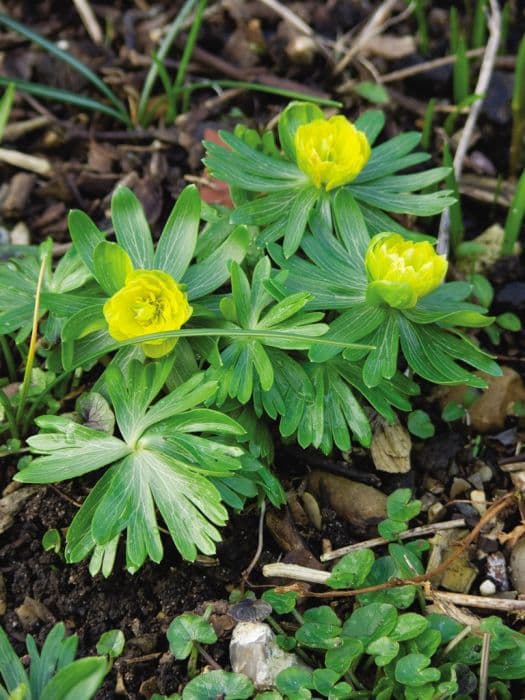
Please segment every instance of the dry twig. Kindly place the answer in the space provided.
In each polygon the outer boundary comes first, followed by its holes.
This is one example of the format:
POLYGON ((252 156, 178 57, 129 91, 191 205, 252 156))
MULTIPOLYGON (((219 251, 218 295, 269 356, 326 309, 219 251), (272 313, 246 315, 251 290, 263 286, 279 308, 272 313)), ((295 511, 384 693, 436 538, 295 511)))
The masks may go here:
POLYGON ((85 28, 94 43, 100 46, 103 42, 103 33, 99 23, 88 1, 89 0, 72 0, 75 6, 85 28))
MULTIPOLYGON (((433 534, 438 531, 454 528, 465 527, 465 519, 457 519, 453 520, 445 521, 429 525, 416 527, 399 534, 399 538, 403 540, 433 534)), ((377 537, 354 544, 343 547, 323 554, 320 558, 322 562, 342 557, 348 553, 365 548, 372 548, 386 544, 390 541, 382 537, 377 537)))

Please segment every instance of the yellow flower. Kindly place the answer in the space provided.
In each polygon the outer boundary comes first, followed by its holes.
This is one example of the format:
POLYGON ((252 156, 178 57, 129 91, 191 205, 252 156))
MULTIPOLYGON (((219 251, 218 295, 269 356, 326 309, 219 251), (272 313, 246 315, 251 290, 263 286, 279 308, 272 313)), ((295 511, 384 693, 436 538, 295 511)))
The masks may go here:
POLYGON ((413 242, 396 233, 379 233, 372 238, 366 253, 365 262, 369 280, 367 292, 367 299, 370 303, 377 304, 385 303, 394 308, 409 308, 415 306, 418 300, 437 288, 445 276, 448 264, 445 256, 438 255, 429 242, 413 242))
MULTIPOLYGON (((177 330, 189 319, 192 313, 192 307, 188 304, 187 297, 175 280, 168 273, 158 270, 134 270, 127 275, 125 285, 106 302, 103 308, 104 316, 108 324, 108 332, 116 341, 122 341, 153 333, 177 330)), ((177 342, 177 337, 163 340, 154 340, 142 343, 142 347, 146 356, 158 358, 170 352, 177 342)))
POLYGON ((298 127, 294 139, 297 163, 298 167, 309 176, 314 185, 319 188, 324 185, 327 191, 350 182, 357 176, 366 164, 370 156, 371 150, 367 137, 343 116, 339 115, 326 119, 317 119, 298 127))

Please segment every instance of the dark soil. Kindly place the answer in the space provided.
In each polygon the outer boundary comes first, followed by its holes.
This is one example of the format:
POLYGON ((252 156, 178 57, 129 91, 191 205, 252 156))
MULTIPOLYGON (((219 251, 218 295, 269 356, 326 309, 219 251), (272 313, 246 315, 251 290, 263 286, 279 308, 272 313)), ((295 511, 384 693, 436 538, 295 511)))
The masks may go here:
MULTIPOLYGON (((85 565, 66 566, 57 554, 43 552, 41 538, 49 528, 66 529, 85 493, 81 483, 44 487, 22 507, 13 524, 0 538, 0 581, 5 583, 6 611, 0 621, 19 653, 24 654, 24 636, 31 631, 41 643, 53 622, 61 621, 80 637, 79 654, 95 653, 95 644, 102 632, 116 627, 124 632, 127 646, 96 698, 149 697, 155 691, 170 694, 186 681, 186 667, 167 653, 166 629, 175 615, 223 600, 238 586, 257 546, 258 513, 254 508, 232 518, 215 559, 189 564, 181 561, 167 540, 162 564, 146 564, 134 577, 126 573, 121 560, 110 578, 91 577, 85 565)), ((19 96, 12 114, 12 123, 38 116, 47 117, 40 128, 17 138, 6 146, 50 159, 54 170, 46 179, 0 165, 0 177, 9 194, 0 203, 0 213, 6 230, 21 220, 28 225, 33 245, 51 236, 57 244, 68 242, 66 214, 71 207, 83 208, 102 228, 106 226, 110 191, 122 181, 140 197, 153 230, 158 232, 187 176, 202 177, 200 141, 205 131, 231 127, 244 116, 252 127, 264 127, 286 103, 284 98, 258 93, 227 93, 220 98, 210 90, 193 95, 190 112, 168 127, 157 121, 147 130, 129 130, 100 114, 81 114, 72 107, 19 96)), ((309 66, 292 60, 286 50, 292 37, 281 20, 260 2, 230 2, 229 8, 211 14, 202 27, 188 79, 229 78, 251 80, 330 97, 348 77, 371 80, 364 66, 358 62, 342 75, 334 75, 330 49, 316 54, 309 66)), ((6 12, 53 40, 67 40, 72 53, 102 75, 122 97, 128 96, 133 105, 146 73, 153 44, 148 32, 170 22, 182 2, 92 3, 100 23, 115 33, 109 48, 96 47, 87 36, 71 3, 48 0, 39 3, 6 1, 6 12)), ((426 443, 415 441, 414 471, 402 478, 383 475, 376 485, 387 493, 401 485, 414 487, 416 496, 447 502, 452 476, 470 477, 477 467, 480 454, 495 474, 487 488, 487 499, 512 487, 508 476, 497 469, 502 458, 512 454, 523 435, 523 425, 509 417, 499 438, 486 438, 474 449, 477 435, 463 426, 452 429, 440 419, 440 407, 430 399, 430 388, 424 386, 419 404, 435 421, 438 435, 426 443)), ((385 138, 408 128, 420 128, 428 99, 451 100, 451 69, 447 66, 392 85, 385 138)), ((510 132, 510 97, 512 62, 502 63, 481 119, 476 150, 506 178, 510 132)), ((89 94, 89 88, 77 77, 17 35, 0 30, 0 47, 3 57, 3 73, 89 94)), ((379 2, 304 1, 282 3, 297 12, 317 33, 333 41, 369 18, 379 2)), ((524 316, 525 301, 522 260, 512 258, 500 261, 490 276, 496 289, 494 312, 513 311, 524 316)), ((431 3, 430 56, 412 55, 392 61, 376 55, 370 59, 381 74, 448 53, 448 3, 431 3)), ((362 537, 322 502, 323 532, 297 524, 308 549, 318 557, 323 536, 336 548, 362 537)), ((290 489, 296 488, 309 465, 340 472, 342 455, 334 455, 334 463, 317 454, 313 459, 278 450, 277 471, 290 489)), ((474 237, 495 221, 504 221, 504 208, 463 198, 467 237, 474 237)), ((494 352, 515 370, 522 371, 525 333, 505 334, 494 352)), ((228 666, 227 643, 231 623, 218 603, 214 622, 225 633, 210 652, 219 664, 228 666)), ((504 54, 513 55, 525 27, 523 11, 515 10, 504 54)), ((260 565, 278 558, 281 550, 266 533, 263 553, 251 579, 261 584, 260 565)), ((379 479, 368 454, 356 452, 351 463, 367 481, 379 479)), ((350 94, 344 96, 345 112, 351 118, 369 106, 350 94)), ((414 34, 417 25, 411 16, 389 30, 399 36, 414 34)), ((441 165, 442 130, 436 129, 432 143, 435 163, 441 165)), ((7 486, 15 468, 8 460, 0 475, 0 486, 7 486)), ((466 505, 448 510, 447 517, 474 515, 466 505)), ((180 55, 180 43, 168 66, 172 72, 180 55)), ((422 224, 435 234, 437 219, 422 224)))

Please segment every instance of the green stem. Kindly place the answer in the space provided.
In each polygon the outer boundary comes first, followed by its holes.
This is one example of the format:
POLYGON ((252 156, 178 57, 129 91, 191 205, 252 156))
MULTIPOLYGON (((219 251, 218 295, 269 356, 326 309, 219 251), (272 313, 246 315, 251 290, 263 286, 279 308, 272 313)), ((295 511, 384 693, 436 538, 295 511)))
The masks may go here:
MULTIPOLYGON (((193 52, 199 30, 201 26, 204 12, 208 0, 199 0, 199 2, 191 28, 188 36, 185 45, 173 86, 173 90, 176 96, 177 92, 182 86, 186 76, 187 68, 193 52)), ((178 115, 176 107, 174 116, 178 115)))
POLYGON ((28 391, 31 380, 31 375, 35 357, 38 333, 39 310, 40 304, 40 297, 43 279, 47 261, 47 252, 42 257, 35 295, 35 300, 32 330, 24 375, 16 418, 17 425, 20 425, 24 411, 28 391))
POLYGON ((5 335, 0 335, 0 345, 5 361, 7 369, 8 377, 11 382, 16 382, 16 368, 13 356, 9 344, 5 335))

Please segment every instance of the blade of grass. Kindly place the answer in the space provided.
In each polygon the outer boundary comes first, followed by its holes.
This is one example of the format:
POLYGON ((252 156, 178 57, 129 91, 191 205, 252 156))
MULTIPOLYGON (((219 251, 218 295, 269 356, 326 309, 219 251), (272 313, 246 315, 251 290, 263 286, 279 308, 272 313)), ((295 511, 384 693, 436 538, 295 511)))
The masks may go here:
POLYGON ((198 89, 207 89, 216 87, 235 88, 250 90, 277 95, 291 99, 306 101, 323 106, 340 108, 344 105, 339 101, 329 99, 315 96, 310 94, 286 89, 260 83, 232 80, 226 79, 224 80, 204 81, 180 88, 179 92, 191 92, 198 89))
POLYGON ((445 180, 447 188, 451 189, 457 201, 449 208, 450 218, 450 247, 453 253, 462 241, 464 234, 464 229, 460 196, 454 171, 452 158, 448 144, 445 144, 443 154, 443 165, 451 168, 445 180))
POLYGON ((50 87, 28 81, 0 76, 0 86, 6 86, 12 83, 16 90, 47 99, 74 105, 93 111, 97 111, 111 116, 129 126, 130 122, 126 114, 125 117, 115 109, 99 101, 58 88, 50 87))
MULTIPOLYGON (((201 26, 204 12, 208 0, 199 0, 194 19, 188 36, 185 45, 173 86, 176 99, 177 90, 183 86, 188 66, 196 42, 197 36, 201 26)), ((175 106, 175 117, 177 113, 176 104, 175 106)))
POLYGON ((501 250, 502 256, 512 255, 514 251, 514 246, 519 236, 520 231, 525 213, 525 171, 523 171, 516 188, 514 196, 509 209, 504 229, 504 237, 501 250))
POLYGON ((5 128, 7 124, 11 110, 12 104, 14 98, 15 90, 15 86, 11 81, 7 86, 7 87, 0 101, 0 141, 2 140, 5 128))
POLYGON ((5 26, 20 34, 47 51, 56 58, 70 66, 74 70, 83 76, 104 95, 108 98, 120 114, 123 121, 130 123, 126 108, 124 104, 104 82, 93 71, 80 61, 75 58, 68 52, 61 49, 54 43, 20 23, 4 14, 0 14, 0 24, 5 26))
MULTIPOLYGON (((156 54, 159 61, 162 62, 166 57, 185 20, 196 4, 198 0, 186 0, 186 1, 174 19, 156 54)), ((158 68, 154 61, 149 70, 143 85, 140 97, 137 113, 137 117, 138 123, 142 125, 146 115, 148 101, 158 75, 158 68)))

